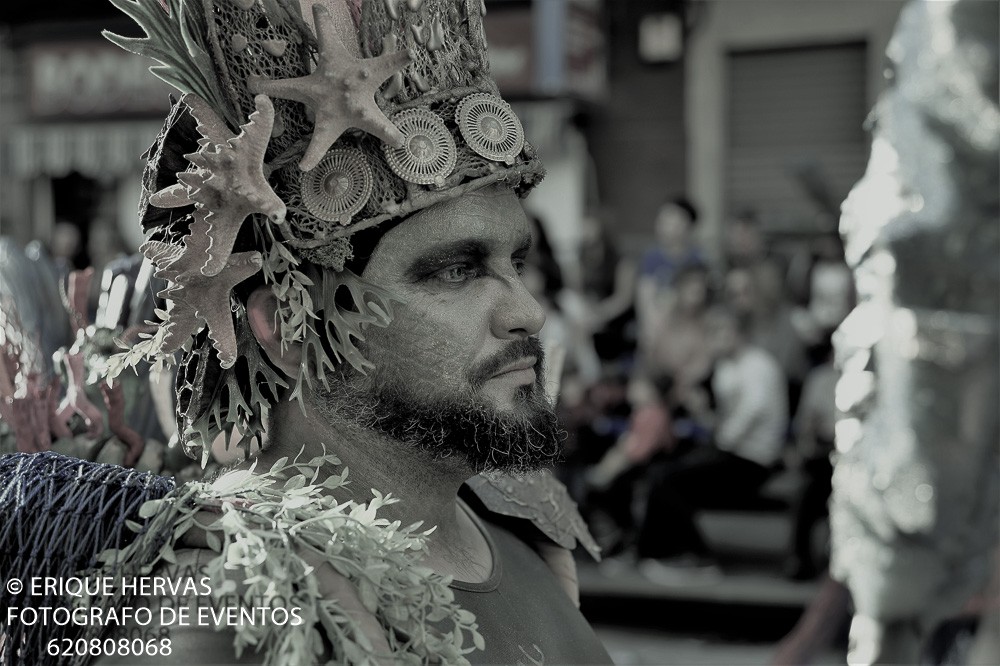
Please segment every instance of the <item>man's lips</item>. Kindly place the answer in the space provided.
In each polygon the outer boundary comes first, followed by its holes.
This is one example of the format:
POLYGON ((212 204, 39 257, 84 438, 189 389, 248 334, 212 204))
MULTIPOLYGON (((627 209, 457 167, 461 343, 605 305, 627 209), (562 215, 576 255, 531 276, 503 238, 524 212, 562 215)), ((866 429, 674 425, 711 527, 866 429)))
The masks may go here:
POLYGON ((536 356, 528 356, 506 366, 492 376, 491 378, 498 378, 513 373, 530 370, 533 375, 534 373, 533 369, 538 360, 536 356))

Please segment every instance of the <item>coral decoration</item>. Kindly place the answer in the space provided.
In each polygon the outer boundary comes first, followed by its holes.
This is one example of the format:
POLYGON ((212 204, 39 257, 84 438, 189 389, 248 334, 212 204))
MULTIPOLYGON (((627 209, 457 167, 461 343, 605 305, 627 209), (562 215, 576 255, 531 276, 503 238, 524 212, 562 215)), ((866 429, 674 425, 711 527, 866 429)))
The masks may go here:
POLYGON ((201 256, 190 252, 187 246, 183 248, 158 241, 147 241, 140 248, 144 255, 157 266, 156 276, 170 281, 172 285, 158 295, 172 300, 172 306, 167 314, 166 331, 158 351, 165 354, 176 351, 193 335, 200 330, 203 322, 209 327, 209 338, 218 352, 221 366, 226 369, 233 365, 237 357, 237 346, 232 317, 230 294, 233 287, 259 271, 263 263, 260 252, 242 252, 228 255, 226 266, 214 276, 205 275, 201 269, 201 256))
POLYGON ((47 415, 48 427, 51 434, 54 439, 72 438, 73 434, 68 425, 58 417, 58 410, 59 398, 62 388, 58 376, 53 376, 50 382, 46 393, 44 397, 44 409, 47 415))
MULTIPOLYGON (((21 452, 32 453, 48 450, 51 444, 50 429, 53 422, 49 415, 54 393, 58 393, 58 380, 54 380, 43 388, 40 373, 26 371, 20 344, 0 331, 0 398, 0 419, 8 423, 14 434, 17 450, 21 452)), ((20 327, 19 319, 13 325, 20 327)))
POLYGON ((216 75, 209 55, 210 45, 204 30, 198 25, 199 17, 195 6, 203 4, 194 0, 161 0, 155 3, 142 0, 110 0, 112 4, 135 21, 145 34, 143 38, 125 37, 106 30, 101 33, 109 41, 130 52, 153 59, 160 64, 150 68, 151 73, 182 92, 198 94, 235 124, 236 113, 223 92, 224 88, 216 75))
POLYGON ((65 396, 57 411, 57 418, 65 424, 73 413, 80 414, 87 428, 87 435, 95 440, 104 432, 104 421, 102 413, 87 397, 84 385, 85 374, 84 363, 84 354, 81 350, 64 355, 64 362, 68 377, 68 382, 65 396))
POLYGON ((82 329, 86 328, 88 308, 87 303, 90 285, 94 274, 94 267, 89 267, 83 270, 76 270, 71 272, 68 277, 68 286, 64 298, 64 306, 69 314, 74 333, 78 333, 82 329))
POLYGON ((127 467, 134 467, 145 447, 145 443, 141 435, 129 426, 125 420, 125 400, 121 383, 110 386, 107 382, 100 382, 100 388, 108 414, 108 422, 109 428, 128 449, 122 464, 127 467))
POLYGON ((290 79, 251 81, 251 88, 272 96, 298 101, 306 105, 315 114, 313 135, 299 166, 304 172, 313 169, 342 134, 349 128, 361 129, 396 147, 402 146, 403 136, 376 104, 374 95, 385 81, 410 62, 409 54, 403 51, 367 59, 355 57, 343 42, 337 29, 338 23, 351 22, 349 11, 343 3, 333 3, 333 9, 338 15, 334 16, 328 8, 319 4, 312 6, 319 49, 319 60, 314 72, 307 76, 290 79))
POLYGON ((213 276, 225 269, 242 224, 249 215, 260 212, 277 224, 284 222, 286 207, 268 183, 263 171, 263 161, 275 117, 273 105, 265 95, 255 97, 256 109, 237 137, 202 99, 195 95, 187 95, 182 99, 190 108, 202 137, 199 151, 184 156, 197 168, 178 174, 179 183, 156 193, 150 197, 150 203, 160 208, 172 208, 194 204, 196 208, 190 234, 185 240, 185 256, 189 262, 202 261, 197 271, 206 276, 213 276))

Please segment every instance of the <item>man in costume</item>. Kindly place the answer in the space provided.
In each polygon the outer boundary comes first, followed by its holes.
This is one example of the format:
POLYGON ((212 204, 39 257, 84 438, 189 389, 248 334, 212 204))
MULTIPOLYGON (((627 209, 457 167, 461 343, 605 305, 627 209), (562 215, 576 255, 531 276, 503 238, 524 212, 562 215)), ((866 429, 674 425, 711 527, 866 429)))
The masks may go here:
MULTIPOLYGON (((562 486, 539 470, 559 456, 559 430, 542 383, 543 351, 536 338, 545 316, 519 279, 532 234, 519 201, 545 173, 515 116, 489 76, 481 0, 205 0, 112 0, 144 29, 145 39, 108 38, 159 63, 153 71, 182 91, 149 155, 139 216, 148 237, 141 250, 169 285, 157 330, 109 362, 109 378, 140 362, 168 365, 177 357, 178 432, 188 452, 203 459, 219 438, 244 449, 248 459, 213 483, 187 483, 164 496, 162 479, 145 482, 130 510, 134 532, 94 540, 107 551, 85 563, 104 575, 203 573, 211 579, 212 596, 190 603, 295 609, 295 623, 271 614, 261 622, 164 627, 170 647, 142 655, 141 663, 227 663, 242 654, 267 663, 611 663, 578 609, 571 549, 579 543, 596 555, 596 548, 562 486)), ((0 469, 12 505, 25 506, 31 473, 51 479, 68 464, 39 456, 0 469)), ((45 639, 11 624, 5 649, 31 663, 45 639)), ((104 612, 136 601, 127 596, 90 600, 104 612)), ((77 487, 96 474, 90 467, 69 472, 77 487)), ((160 597, 154 607, 189 603, 184 599, 160 597)), ((134 662, 139 655, 119 653, 111 658, 134 662)))

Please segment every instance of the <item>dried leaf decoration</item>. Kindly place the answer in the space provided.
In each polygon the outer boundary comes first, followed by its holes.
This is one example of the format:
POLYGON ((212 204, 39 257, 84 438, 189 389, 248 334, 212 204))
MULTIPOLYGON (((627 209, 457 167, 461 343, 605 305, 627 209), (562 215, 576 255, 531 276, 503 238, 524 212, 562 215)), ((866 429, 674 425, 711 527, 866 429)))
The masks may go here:
POLYGON ((190 93, 182 99, 190 108, 202 136, 199 151, 185 156, 195 168, 178 174, 179 183, 154 194, 149 199, 151 204, 165 209, 193 204, 196 208, 190 235, 184 240, 188 261, 203 260, 198 271, 207 276, 216 275, 225 268, 243 221, 253 213, 262 213, 275 223, 283 223, 287 208, 268 183, 263 171, 263 162, 274 119, 274 106, 264 94, 255 98, 256 109, 237 137, 202 99, 190 93))
POLYGON ((353 127, 370 133, 387 143, 398 147, 402 145, 403 135, 384 114, 374 100, 374 95, 385 81, 411 61, 409 55, 404 51, 367 59, 355 57, 345 45, 337 29, 338 22, 351 22, 347 7, 342 3, 332 3, 335 17, 325 5, 315 4, 313 8, 319 51, 319 59, 315 71, 307 76, 289 79, 251 81, 251 88, 272 96, 301 102, 315 113, 314 131, 307 149, 299 166, 304 172, 313 169, 345 130, 353 127))
POLYGON ((196 93, 217 109, 235 126, 240 118, 222 93, 223 87, 215 76, 205 38, 208 32, 205 26, 198 23, 202 16, 200 9, 191 9, 202 0, 111 0, 112 4, 135 21, 146 34, 146 38, 129 38, 106 31, 101 32, 104 37, 121 48, 141 56, 148 57, 160 63, 149 68, 152 74, 184 93, 196 93))

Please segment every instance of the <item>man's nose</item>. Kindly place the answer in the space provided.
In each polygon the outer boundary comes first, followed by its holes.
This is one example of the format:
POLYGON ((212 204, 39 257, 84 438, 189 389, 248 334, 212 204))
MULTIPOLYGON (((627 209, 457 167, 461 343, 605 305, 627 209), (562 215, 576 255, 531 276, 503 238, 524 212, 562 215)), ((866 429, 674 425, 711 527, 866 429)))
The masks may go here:
POLYGON ((546 317, 544 309, 541 305, 531 294, 518 275, 503 280, 503 294, 495 309, 492 319, 493 334, 499 339, 514 339, 530 337, 538 334, 544 324, 546 317))

